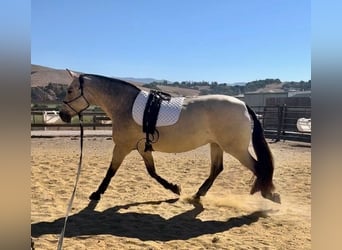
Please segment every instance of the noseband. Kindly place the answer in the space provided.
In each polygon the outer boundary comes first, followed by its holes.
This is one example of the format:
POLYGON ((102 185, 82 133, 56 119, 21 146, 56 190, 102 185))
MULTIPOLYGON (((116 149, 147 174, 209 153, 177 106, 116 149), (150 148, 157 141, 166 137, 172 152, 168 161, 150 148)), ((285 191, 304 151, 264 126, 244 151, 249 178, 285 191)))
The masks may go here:
POLYGON ((69 101, 63 101, 64 105, 65 104, 71 109, 78 114, 79 114, 83 111, 87 109, 90 105, 88 101, 83 94, 83 88, 84 80, 83 76, 85 75, 80 75, 79 78, 79 82, 80 86, 79 88, 81 91, 80 95, 74 98, 69 101), (81 98, 83 98, 86 104, 86 106, 79 111, 72 107, 71 103, 81 98))

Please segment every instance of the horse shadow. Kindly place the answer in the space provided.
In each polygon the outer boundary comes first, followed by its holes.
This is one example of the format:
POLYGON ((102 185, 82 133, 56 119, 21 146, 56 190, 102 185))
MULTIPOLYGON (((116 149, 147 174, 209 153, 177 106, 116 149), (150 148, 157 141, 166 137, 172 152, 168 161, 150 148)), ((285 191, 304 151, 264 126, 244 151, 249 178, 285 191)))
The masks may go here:
MULTIPOLYGON (((229 230, 233 228, 249 225, 256 222, 261 218, 267 217, 267 210, 256 211, 249 214, 230 218, 226 221, 202 221, 195 217, 205 210, 201 204, 194 204, 194 208, 177 215, 171 218, 166 219, 157 214, 139 213, 133 212, 119 213, 119 209, 126 209, 132 206, 138 206, 144 204, 150 204, 157 205, 164 202, 169 203, 174 203, 179 199, 171 199, 167 200, 142 202, 113 207, 101 212, 95 211, 96 202, 90 202, 87 207, 76 214, 69 216, 64 237, 86 236, 106 234, 123 237, 136 238, 145 241, 151 240, 158 241, 185 240, 207 234, 212 234, 229 230)), ((62 217, 52 222, 40 222, 31 224, 31 236, 36 237, 46 234, 60 234, 66 217, 62 217)))

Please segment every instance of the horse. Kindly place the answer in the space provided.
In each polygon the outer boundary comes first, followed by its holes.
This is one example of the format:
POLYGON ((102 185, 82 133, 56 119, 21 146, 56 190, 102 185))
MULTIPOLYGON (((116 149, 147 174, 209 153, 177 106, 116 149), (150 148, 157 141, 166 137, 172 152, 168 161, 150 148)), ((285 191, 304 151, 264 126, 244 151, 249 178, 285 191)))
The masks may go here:
MULTIPOLYGON (((254 111, 242 101, 234 97, 223 95, 205 95, 201 96, 185 97, 178 120, 174 125, 158 127, 158 140, 153 143, 153 151, 172 153, 186 152, 210 143, 211 168, 209 176, 192 197, 196 202, 206 194, 219 174, 223 171, 223 153, 225 152, 236 158, 239 162, 253 173, 254 182, 250 191, 251 195, 260 191, 263 198, 280 203, 280 195, 274 192, 275 188, 273 181, 274 166, 272 153, 265 138, 263 129, 254 111), (248 149, 251 140, 256 156, 256 160, 250 153, 248 149)), ((141 89, 127 81, 94 74, 77 73, 67 69, 72 81, 68 87, 59 114, 63 122, 70 123, 73 116, 79 115, 91 105, 98 105, 112 121, 112 138, 114 145, 111 163, 104 177, 97 190, 90 195, 89 199, 93 201, 99 201, 109 185, 112 178, 115 174, 126 156, 133 150, 137 150, 144 161, 148 174, 164 187, 180 196, 181 189, 179 185, 171 183, 156 173, 152 150, 145 150, 141 141, 145 136, 140 125, 132 119, 132 110, 133 104, 141 89)))

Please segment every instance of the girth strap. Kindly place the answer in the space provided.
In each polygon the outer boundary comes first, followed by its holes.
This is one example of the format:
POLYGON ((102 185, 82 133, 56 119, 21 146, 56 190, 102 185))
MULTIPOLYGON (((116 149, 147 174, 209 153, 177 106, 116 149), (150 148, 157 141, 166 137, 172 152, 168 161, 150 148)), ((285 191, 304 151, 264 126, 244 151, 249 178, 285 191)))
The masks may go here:
POLYGON ((162 91, 151 90, 147 101, 146 104, 143 117, 143 132, 146 133, 146 138, 145 147, 144 151, 153 151, 152 144, 150 144, 154 141, 150 139, 151 135, 154 140, 154 134, 157 132, 156 127, 157 120, 161 104, 163 100, 170 101, 171 99, 171 95, 167 93, 161 92, 162 91))

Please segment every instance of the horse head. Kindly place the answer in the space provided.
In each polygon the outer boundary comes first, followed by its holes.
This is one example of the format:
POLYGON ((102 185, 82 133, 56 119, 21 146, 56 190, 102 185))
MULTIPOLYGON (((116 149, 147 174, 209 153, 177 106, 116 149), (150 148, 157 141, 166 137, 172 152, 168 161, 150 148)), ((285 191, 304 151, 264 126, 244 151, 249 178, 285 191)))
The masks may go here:
POLYGON ((59 114, 62 120, 62 121, 70 123, 72 117, 80 113, 89 107, 89 103, 85 96, 84 97, 83 88, 83 83, 84 81, 83 76, 70 70, 66 69, 69 74, 73 80, 72 81, 70 85, 68 87, 66 95, 63 101, 63 104, 60 110, 59 114))

